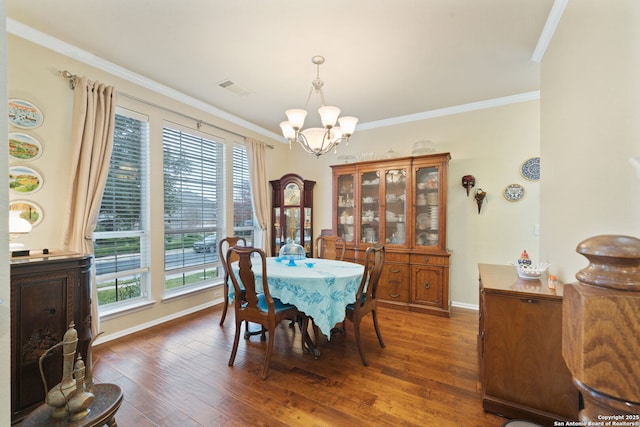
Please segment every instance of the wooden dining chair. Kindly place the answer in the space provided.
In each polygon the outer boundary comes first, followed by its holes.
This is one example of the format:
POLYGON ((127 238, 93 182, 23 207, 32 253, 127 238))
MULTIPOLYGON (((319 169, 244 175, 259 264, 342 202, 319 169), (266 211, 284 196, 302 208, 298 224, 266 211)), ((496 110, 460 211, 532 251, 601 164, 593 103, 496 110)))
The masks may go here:
POLYGON ((344 258, 346 246, 345 240, 342 237, 330 235, 321 235, 316 238, 315 244, 317 257, 320 258, 338 260, 342 261, 344 258))
POLYGON ((234 301, 236 329, 232 351, 228 365, 233 366, 238 346, 242 321, 246 321, 261 324, 268 333, 268 338, 262 374, 262 379, 266 379, 268 372, 273 349, 276 326, 285 319, 293 320, 302 319, 304 314, 300 312, 295 305, 281 303, 279 299, 271 297, 267 280, 266 259, 265 252, 258 248, 234 246, 228 249, 226 258, 227 270, 231 272, 230 276, 234 289, 234 301), (261 258, 262 289, 260 293, 256 288, 256 282, 251 257, 255 254, 261 258), (238 273, 234 274, 232 268, 232 259, 238 258, 238 273), (244 299, 238 297, 244 287, 245 293, 244 299))
POLYGON ((360 327, 362 319, 369 313, 371 313, 376 334, 381 348, 385 347, 379 328, 376 307, 376 294, 378 285, 381 275, 385 258, 385 248, 381 243, 367 248, 365 253, 364 272, 360 285, 356 293, 355 303, 347 305, 345 313, 346 318, 353 322, 355 338, 357 346, 363 365, 368 366, 368 362, 365 356, 362 345, 360 327))
MULTIPOLYGON (((224 273, 223 286, 224 304, 219 326, 223 326, 227 313, 229 302, 229 273, 226 261, 227 251, 230 247, 239 246, 246 246, 246 239, 242 237, 233 236, 224 238, 220 241, 218 246, 219 254, 219 258, 222 264, 224 273)), ((237 260, 237 257, 234 252, 232 262, 237 260)))

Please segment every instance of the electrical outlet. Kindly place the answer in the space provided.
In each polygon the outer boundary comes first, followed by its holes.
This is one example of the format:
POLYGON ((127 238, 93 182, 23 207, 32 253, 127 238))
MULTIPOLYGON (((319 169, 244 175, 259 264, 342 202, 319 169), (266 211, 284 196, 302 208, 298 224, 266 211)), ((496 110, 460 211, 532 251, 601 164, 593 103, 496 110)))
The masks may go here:
POLYGON ((539 236, 540 234, 540 224, 535 224, 534 227, 534 234, 535 236, 539 236))

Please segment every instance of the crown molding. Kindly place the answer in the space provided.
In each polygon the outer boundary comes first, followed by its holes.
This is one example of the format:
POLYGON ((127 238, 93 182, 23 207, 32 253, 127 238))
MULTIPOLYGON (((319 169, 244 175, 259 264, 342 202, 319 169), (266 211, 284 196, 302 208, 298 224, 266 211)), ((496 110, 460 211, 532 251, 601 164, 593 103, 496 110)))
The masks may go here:
POLYGON ((541 62, 548 47, 552 39, 558 24, 563 14, 569 0, 554 0, 552 7, 546 21, 531 59, 536 62, 541 62))
POLYGON ((200 110, 211 114, 247 129, 277 141, 282 141, 282 136, 236 116, 212 106, 129 70, 81 49, 12 19, 6 18, 7 32, 54 51, 71 58, 104 71, 138 85, 200 110))
POLYGON ((358 126, 358 130, 372 129, 412 122, 474 111, 484 109, 493 108, 506 105, 540 99, 540 91, 533 91, 524 93, 492 99, 470 103, 434 110, 386 119, 364 123, 358 126))

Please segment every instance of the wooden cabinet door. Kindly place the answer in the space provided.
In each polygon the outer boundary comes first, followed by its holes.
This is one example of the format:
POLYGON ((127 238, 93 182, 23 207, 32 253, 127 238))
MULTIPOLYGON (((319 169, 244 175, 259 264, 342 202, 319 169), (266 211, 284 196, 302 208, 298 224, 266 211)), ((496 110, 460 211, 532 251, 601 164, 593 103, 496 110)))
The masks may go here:
POLYGON ((442 284, 444 279, 444 271, 442 267, 426 265, 411 265, 412 279, 411 278, 412 289, 412 302, 417 304, 432 305, 440 307, 443 305, 443 288, 442 284))
POLYGON ((576 390, 573 386, 570 374, 561 355, 560 347, 561 343, 562 300, 553 301, 528 297, 509 296, 485 293, 483 300, 484 342, 483 365, 481 369, 483 373, 483 396, 485 408, 493 402, 509 402, 509 406, 528 407, 530 411, 557 415, 571 419, 575 419, 578 406, 576 390))

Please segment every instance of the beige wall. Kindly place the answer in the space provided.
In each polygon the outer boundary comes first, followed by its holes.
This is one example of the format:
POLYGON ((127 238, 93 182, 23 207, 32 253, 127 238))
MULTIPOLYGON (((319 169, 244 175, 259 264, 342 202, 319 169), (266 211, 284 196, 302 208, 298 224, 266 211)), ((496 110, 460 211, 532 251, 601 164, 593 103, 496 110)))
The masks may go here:
POLYGON ((561 281, 575 281, 575 273, 587 265, 586 259, 575 252, 577 244, 590 236, 608 234, 640 235, 640 180, 628 161, 630 156, 640 157, 640 5, 637 0, 583 0, 569 2, 541 66, 541 153, 544 179, 541 184, 541 246, 543 254, 555 264, 561 281))

